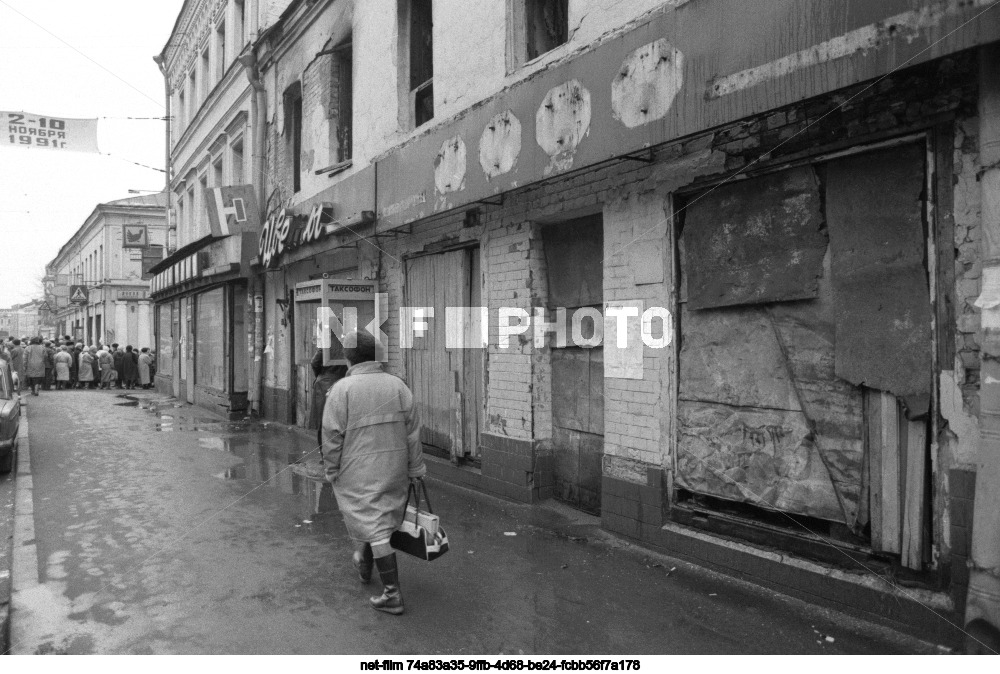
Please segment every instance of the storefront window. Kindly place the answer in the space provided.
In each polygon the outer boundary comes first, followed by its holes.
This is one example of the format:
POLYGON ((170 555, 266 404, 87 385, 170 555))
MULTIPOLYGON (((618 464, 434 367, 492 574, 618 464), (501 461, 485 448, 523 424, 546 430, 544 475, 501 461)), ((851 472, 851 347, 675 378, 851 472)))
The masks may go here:
POLYGON ((158 372, 168 376, 172 371, 173 349, 173 335, 172 328, 173 324, 172 309, 172 303, 157 306, 156 363, 158 372))
POLYGON ((195 334, 196 350, 195 354, 196 368, 196 384, 222 391, 227 389, 225 377, 225 312, 224 289, 218 288, 198 295, 196 299, 196 315, 195 334))

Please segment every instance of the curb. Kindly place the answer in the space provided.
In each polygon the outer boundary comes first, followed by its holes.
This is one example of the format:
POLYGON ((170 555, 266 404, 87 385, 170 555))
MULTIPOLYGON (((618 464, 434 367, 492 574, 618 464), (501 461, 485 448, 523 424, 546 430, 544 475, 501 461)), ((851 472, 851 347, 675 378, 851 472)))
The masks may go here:
POLYGON ((8 655, 11 643, 11 619, 14 576, 14 543, 16 536, 17 508, 18 487, 20 482, 17 476, 22 472, 22 457, 26 456, 28 451, 28 432, 27 405, 22 405, 22 413, 19 425, 17 462, 9 477, 9 487, 4 490, 4 501, 9 500, 9 515, 5 513, 4 517, 9 519, 10 535, 3 543, 6 549, 3 558, 6 563, 0 571, 0 655, 8 655))

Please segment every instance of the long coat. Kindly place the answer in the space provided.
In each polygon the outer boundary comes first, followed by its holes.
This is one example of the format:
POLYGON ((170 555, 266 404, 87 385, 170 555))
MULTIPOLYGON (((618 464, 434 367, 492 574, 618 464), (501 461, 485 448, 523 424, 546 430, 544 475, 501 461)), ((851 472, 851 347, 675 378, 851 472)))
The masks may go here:
POLYGON ((138 359, 135 351, 127 351, 123 354, 122 365, 122 379, 126 382, 134 382, 139 380, 139 372, 137 363, 138 359))
POLYGON ((71 357, 70 371, 71 381, 79 381, 79 358, 81 351, 73 346, 68 353, 71 357))
POLYGON ((403 521, 409 478, 423 476, 426 472, 420 439, 420 423, 411 392, 402 380, 383 371, 379 362, 364 362, 349 368, 346 376, 335 384, 327 396, 323 419, 324 463, 327 478, 331 483, 349 534, 354 541, 371 543, 387 540, 403 521))
POLYGON ((152 362, 152 357, 147 353, 140 353, 138 360, 138 366, 139 380, 140 384, 144 386, 151 383, 151 373, 150 366, 152 362))
POLYGON ((24 352, 25 370, 26 376, 30 378, 45 378, 45 368, 46 354, 45 347, 39 344, 32 344, 27 347, 24 352))
POLYGON ((64 351, 58 351, 53 358, 55 364, 56 376, 57 381, 70 381, 70 364, 72 363, 73 357, 68 353, 64 351))
POLYGON ((88 351, 82 351, 79 356, 79 366, 78 381, 83 382, 90 382, 94 381, 93 363, 95 362, 95 357, 88 351))

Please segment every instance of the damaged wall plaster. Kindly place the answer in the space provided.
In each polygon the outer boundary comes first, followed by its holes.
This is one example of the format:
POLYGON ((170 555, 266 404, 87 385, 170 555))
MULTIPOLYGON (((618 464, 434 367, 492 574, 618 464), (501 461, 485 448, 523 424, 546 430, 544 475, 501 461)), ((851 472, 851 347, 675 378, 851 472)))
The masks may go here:
POLYGON ((683 84, 683 72, 684 60, 682 54, 663 38, 633 51, 624 61, 612 84, 612 115, 627 127, 632 128, 663 118, 670 109, 683 84))
POLYGON ((521 149, 521 123, 511 110, 506 110, 494 116, 483 130, 480 141, 480 164, 488 180, 508 172, 515 166, 521 149))
POLYGON ((572 167, 576 149, 588 133, 591 119, 591 99, 589 91, 578 81, 574 79, 550 89, 536 112, 536 141, 551 159, 549 166, 544 171, 545 175, 568 170, 572 167))

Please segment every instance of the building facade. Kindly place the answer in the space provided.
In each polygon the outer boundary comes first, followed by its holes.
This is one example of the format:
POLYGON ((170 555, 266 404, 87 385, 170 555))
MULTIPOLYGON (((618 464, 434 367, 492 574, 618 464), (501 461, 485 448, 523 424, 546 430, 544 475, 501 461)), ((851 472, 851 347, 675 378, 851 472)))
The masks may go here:
POLYGON ((165 213, 166 197, 162 194, 127 198, 97 205, 88 218, 46 267, 45 286, 45 302, 57 336, 67 335, 87 345, 130 344, 137 348, 154 346, 153 313, 150 298, 150 267, 163 258, 170 243, 165 213))
POLYGON ((266 9, 253 0, 188 0, 183 6, 167 44, 157 60, 164 75, 171 120, 167 133, 170 210, 178 248, 154 270, 153 292, 158 353, 156 388, 179 398, 240 417, 248 408, 249 348, 253 343, 254 290, 249 280, 249 256, 256 254, 258 223, 255 193, 252 186, 261 151, 255 148, 254 125, 259 124, 258 97, 241 62, 259 29, 258 12, 266 9))
POLYGON ((995 632, 1000 618, 997 424, 1000 370, 990 376, 1000 302, 994 281, 1000 218, 1000 83, 996 0, 889 0, 880 3, 755 1, 736 10, 728 0, 513 0, 469 3, 452 0, 266 2, 245 65, 248 80, 264 87, 258 106, 266 165, 253 178, 263 223, 247 275, 255 328, 248 332, 249 396, 262 416, 305 426, 309 421, 312 356, 328 337, 329 315, 382 327, 388 344, 387 369, 409 382, 419 406, 434 474, 523 503, 553 498, 599 516, 605 529, 800 596, 940 637, 995 632))

